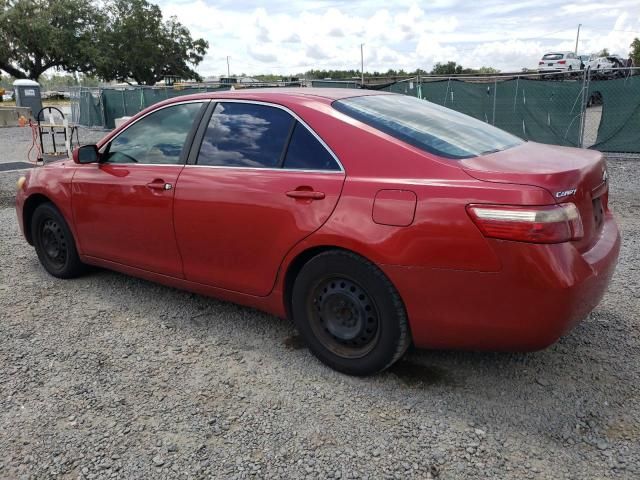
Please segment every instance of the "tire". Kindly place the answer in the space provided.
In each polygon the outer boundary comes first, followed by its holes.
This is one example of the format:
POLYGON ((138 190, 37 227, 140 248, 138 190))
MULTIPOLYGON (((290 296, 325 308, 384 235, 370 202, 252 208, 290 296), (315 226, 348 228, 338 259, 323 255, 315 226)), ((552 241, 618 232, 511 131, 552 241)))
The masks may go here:
POLYGON ((73 236, 64 218, 55 206, 50 203, 43 203, 37 207, 33 214, 31 222, 31 230, 35 249, 40 262, 47 272, 56 277, 66 279, 77 277, 86 271, 86 266, 80 261, 73 236))
POLYGON ((351 252, 333 250, 316 255, 303 266, 294 283, 291 302, 293 317, 300 334, 311 351, 319 360, 334 369, 346 374, 360 376, 370 375, 383 371, 403 356, 411 342, 407 316, 403 303, 396 289, 382 271, 369 261, 351 252))

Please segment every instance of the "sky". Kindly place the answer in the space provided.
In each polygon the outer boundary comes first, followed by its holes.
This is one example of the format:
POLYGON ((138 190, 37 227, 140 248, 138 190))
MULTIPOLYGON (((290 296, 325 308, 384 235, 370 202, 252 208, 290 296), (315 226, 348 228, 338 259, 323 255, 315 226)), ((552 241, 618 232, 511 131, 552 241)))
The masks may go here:
POLYGON ((265 2, 254 0, 156 0, 166 17, 174 15, 189 28, 194 37, 208 39, 210 46, 206 56, 197 69, 202 76, 226 75, 229 55, 231 75, 267 73, 290 75, 313 69, 360 69, 360 46, 363 42, 365 71, 386 71, 391 68, 411 71, 417 68, 429 71, 436 62, 454 61, 466 67, 490 66, 505 72, 520 71, 523 67, 534 68, 543 53, 555 50, 574 50, 578 25, 582 23, 578 52, 588 54, 606 48, 627 58, 631 41, 640 35, 640 0, 580 1, 530 0, 433 0, 418 2, 411 0, 272 0, 265 2))

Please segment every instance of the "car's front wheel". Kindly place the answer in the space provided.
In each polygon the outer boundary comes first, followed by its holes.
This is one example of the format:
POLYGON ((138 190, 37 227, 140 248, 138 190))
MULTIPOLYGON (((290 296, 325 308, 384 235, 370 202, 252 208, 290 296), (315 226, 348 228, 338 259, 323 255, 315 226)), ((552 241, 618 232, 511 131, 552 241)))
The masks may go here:
POLYGON ((43 203, 36 208, 31 219, 31 230, 34 246, 39 259, 44 268, 52 275, 59 278, 74 278, 85 272, 86 267, 80 260, 73 236, 64 218, 55 206, 49 203, 43 203))
POLYGON ((353 253, 339 250, 320 253, 304 265, 295 281, 292 296, 292 309, 294 320, 301 335, 312 352, 324 363, 341 372, 352 375, 370 375, 386 369, 404 354, 411 342, 407 317, 403 303, 395 288, 381 270, 369 261, 353 253))

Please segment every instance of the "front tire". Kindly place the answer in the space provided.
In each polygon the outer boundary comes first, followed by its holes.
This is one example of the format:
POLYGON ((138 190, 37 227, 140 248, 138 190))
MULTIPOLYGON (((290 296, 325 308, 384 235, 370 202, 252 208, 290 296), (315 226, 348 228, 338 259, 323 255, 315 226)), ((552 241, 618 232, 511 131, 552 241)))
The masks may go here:
POLYGON ((65 279, 77 277, 86 271, 86 266, 80 261, 73 236, 64 218, 55 206, 49 203, 43 203, 36 208, 31 219, 31 230, 35 249, 40 262, 48 273, 56 277, 65 279))
POLYGON ((312 352, 325 364, 342 373, 361 376, 375 374, 389 367, 405 353, 411 342, 406 311, 398 292, 381 270, 365 259, 351 252, 334 250, 319 254, 304 265, 295 281, 292 294, 292 311, 294 320, 301 335, 312 352))

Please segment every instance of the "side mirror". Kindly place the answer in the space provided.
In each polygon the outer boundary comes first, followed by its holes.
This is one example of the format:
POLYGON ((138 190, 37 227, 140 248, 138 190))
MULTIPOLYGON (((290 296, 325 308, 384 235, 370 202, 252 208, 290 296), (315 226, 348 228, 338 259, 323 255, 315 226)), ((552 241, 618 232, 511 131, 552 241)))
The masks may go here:
POLYGON ((73 161, 78 164, 82 164, 95 163, 99 161, 100 155, 98 149, 96 145, 85 145, 76 148, 73 152, 73 161))

